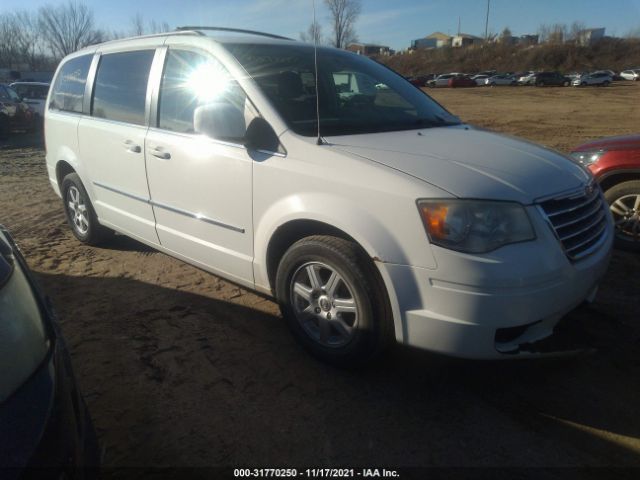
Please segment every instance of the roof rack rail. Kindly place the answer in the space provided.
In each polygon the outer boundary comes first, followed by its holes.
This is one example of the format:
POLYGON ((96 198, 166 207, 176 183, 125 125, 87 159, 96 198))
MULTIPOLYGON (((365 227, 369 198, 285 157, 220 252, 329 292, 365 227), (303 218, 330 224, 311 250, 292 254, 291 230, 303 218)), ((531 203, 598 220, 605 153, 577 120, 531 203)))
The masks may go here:
POLYGON ((175 31, 185 31, 187 30, 200 31, 204 30, 219 31, 241 33, 243 33, 267 37, 277 39, 295 41, 295 40, 290 38, 273 34, 262 32, 250 30, 231 28, 225 27, 203 26, 183 26, 181 27, 177 27, 175 31))

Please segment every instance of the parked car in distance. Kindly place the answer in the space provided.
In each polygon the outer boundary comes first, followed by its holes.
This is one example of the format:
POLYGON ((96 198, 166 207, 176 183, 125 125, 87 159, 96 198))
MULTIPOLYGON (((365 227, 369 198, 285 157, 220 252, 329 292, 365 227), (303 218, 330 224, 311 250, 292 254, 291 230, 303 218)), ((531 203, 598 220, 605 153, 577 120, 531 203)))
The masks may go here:
POLYGON ((420 75, 408 78, 408 81, 415 86, 419 87, 423 87, 427 86, 427 82, 435 78, 435 75, 431 74, 428 74, 424 75, 420 75))
POLYGON ((538 87, 549 86, 569 86, 571 82, 570 78, 563 75, 558 72, 539 72, 531 76, 530 81, 528 82, 538 87))
POLYGON ((114 230, 245 287, 275 298, 294 337, 312 354, 329 363, 350 366, 361 364, 393 342, 455 356, 490 359, 533 356, 551 353, 546 342, 562 316, 593 296, 608 265, 613 238, 612 220, 591 175, 567 157, 543 147, 467 125, 393 71, 362 55, 239 30, 232 37, 212 27, 109 42, 79 50, 60 62, 49 96, 45 119, 46 162, 49 180, 77 240, 92 245, 107 240, 114 230), (315 67, 316 50, 322 61, 315 67))
POLYGON ((484 81, 487 86, 516 86, 518 83, 517 79, 512 75, 503 74, 499 74, 488 78, 484 81))
POLYGON ((24 103, 20 97, 12 88, 7 85, 0 84, 0 139, 7 137, 10 131, 21 130, 30 132, 34 130, 36 125, 35 120, 35 112, 28 105, 24 103))
POLYGON ((488 77, 495 75, 496 75, 497 71, 495 70, 485 70, 487 71, 482 71, 477 73, 476 76, 480 75, 484 75, 488 77))
POLYGON ((448 86, 452 88, 471 87, 476 87, 477 83, 469 77, 465 75, 458 75, 449 79, 448 86))
POLYGON ((470 78, 475 81, 477 86, 485 86, 485 80, 490 77, 487 75, 475 75, 470 78))
POLYGON ((620 73, 620 76, 625 80, 636 81, 640 80, 640 69, 638 70, 625 70, 620 73))
POLYGON ((592 172, 604 191, 604 195, 614 219, 617 246, 623 249, 640 252, 640 134, 623 136, 609 137, 591 141, 575 148, 571 153, 574 158, 592 172))
POLYGON ((518 75, 516 75, 518 79, 518 84, 523 85, 533 85, 532 80, 536 72, 532 71, 528 71, 530 72, 523 72, 518 75))
POLYGON ((46 100, 50 84, 42 82, 15 82, 10 85, 22 99, 24 103, 30 106, 39 117, 40 119, 44 119, 44 113, 46 100))
POLYGON ((428 87, 449 87, 449 80, 455 77, 463 75, 459 73, 449 73, 447 74, 442 74, 433 79, 428 81, 427 84, 428 87))
POLYGON ((574 79, 572 82, 572 86, 609 86, 612 81, 612 77, 608 73, 604 72, 595 72, 590 74, 584 75, 574 79))
POLYGON ((609 75, 613 81, 623 80, 623 78, 617 73, 612 70, 598 70, 591 73, 604 73, 609 75))
POLYGON ((46 468, 46 478, 94 478, 85 469, 91 467, 95 469, 99 464, 99 450, 91 419, 74 377, 69 354, 50 306, 38 288, 20 252, 8 232, 0 225, 0 374, 0 460, 0 471, 3 479, 39 478, 45 471, 36 470, 46 468), (40 475, 31 476, 39 471, 40 475))

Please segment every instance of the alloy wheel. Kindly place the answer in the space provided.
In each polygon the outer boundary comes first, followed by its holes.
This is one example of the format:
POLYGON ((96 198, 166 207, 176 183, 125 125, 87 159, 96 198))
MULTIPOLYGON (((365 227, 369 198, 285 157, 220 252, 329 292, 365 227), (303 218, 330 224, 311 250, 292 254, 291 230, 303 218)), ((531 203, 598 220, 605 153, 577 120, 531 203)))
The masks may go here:
POLYGON ((89 220, 87 207, 78 188, 74 184, 68 189, 67 198, 67 203, 69 211, 69 215, 73 223, 74 227, 81 235, 85 235, 89 229, 89 220))
POLYGON ((352 288, 346 281, 333 267, 321 262, 309 262, 299 267, 293 275, 289 286, 291 302, 296 319, 306 334, 323 346, 334 348, 343 347, 351 341, 355 334, 358 324, 358 310, 352 288))
POLYGON ((627 240, 640 241, 640 193, 623 196, 617 199, 610 205, 610 209, 613 215, 616 231, 616 235, 620 238, 627 240))

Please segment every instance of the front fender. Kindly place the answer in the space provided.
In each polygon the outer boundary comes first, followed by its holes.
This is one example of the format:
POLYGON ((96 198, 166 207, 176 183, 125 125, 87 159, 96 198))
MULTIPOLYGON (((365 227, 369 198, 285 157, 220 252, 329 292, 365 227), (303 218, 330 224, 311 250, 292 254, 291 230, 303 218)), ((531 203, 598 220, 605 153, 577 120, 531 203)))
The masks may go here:
MULTIPOLYGON (((374 212, 379 213, 374 209, 370 210, 348 198, 315 192, 306 194, 297 194, 285 197, 272 204, 257 220, 255 225, 254 272, 256 288, 266 293, 272 293, 267 268, 267 253, 270 240, 278 229, 289 222, 297 220, 311 220, 330 225, 342 231, 354 239, 374 262, 380 273, 388 293, 394 320, 396 338, 402 342, 402 319, 397 299, 396 288, 387 267, 390 264, 408 265, 414 263, 426 264, 434 268, 435 262, 423 231, 418 238, 407 238, 413 235, 401 235, 401 231, 407 233, 407 229, 403 229, 401 217, 397 219, 398 229, 390 229, 387 223, 374 212), (420 259, 416 259, 416 251, 420 252, 420 259)), ((417 223, 417 212, 414 221, 417 223)))

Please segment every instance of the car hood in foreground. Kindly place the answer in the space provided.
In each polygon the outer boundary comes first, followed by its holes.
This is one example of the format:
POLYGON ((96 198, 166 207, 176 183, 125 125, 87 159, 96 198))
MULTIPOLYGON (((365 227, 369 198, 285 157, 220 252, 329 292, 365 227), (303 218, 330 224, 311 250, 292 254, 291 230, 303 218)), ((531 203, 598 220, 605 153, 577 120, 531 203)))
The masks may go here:
POLYGON ((591 141, 576 147, 573 151, 611 150, 640 150, 640 134, 633 135, 607 137, 591 141))
POLYGON ((335 148, 360 156, 413 176, 447 191, 458 197, 515 201, 525 204, 532 203, 537 199, 580 187, 590 179, 589 174, 565 156, 555 151, 533 143, 467 126, 453 126, 426 129, 358 135, 329 137, 327 141, 335 148))

